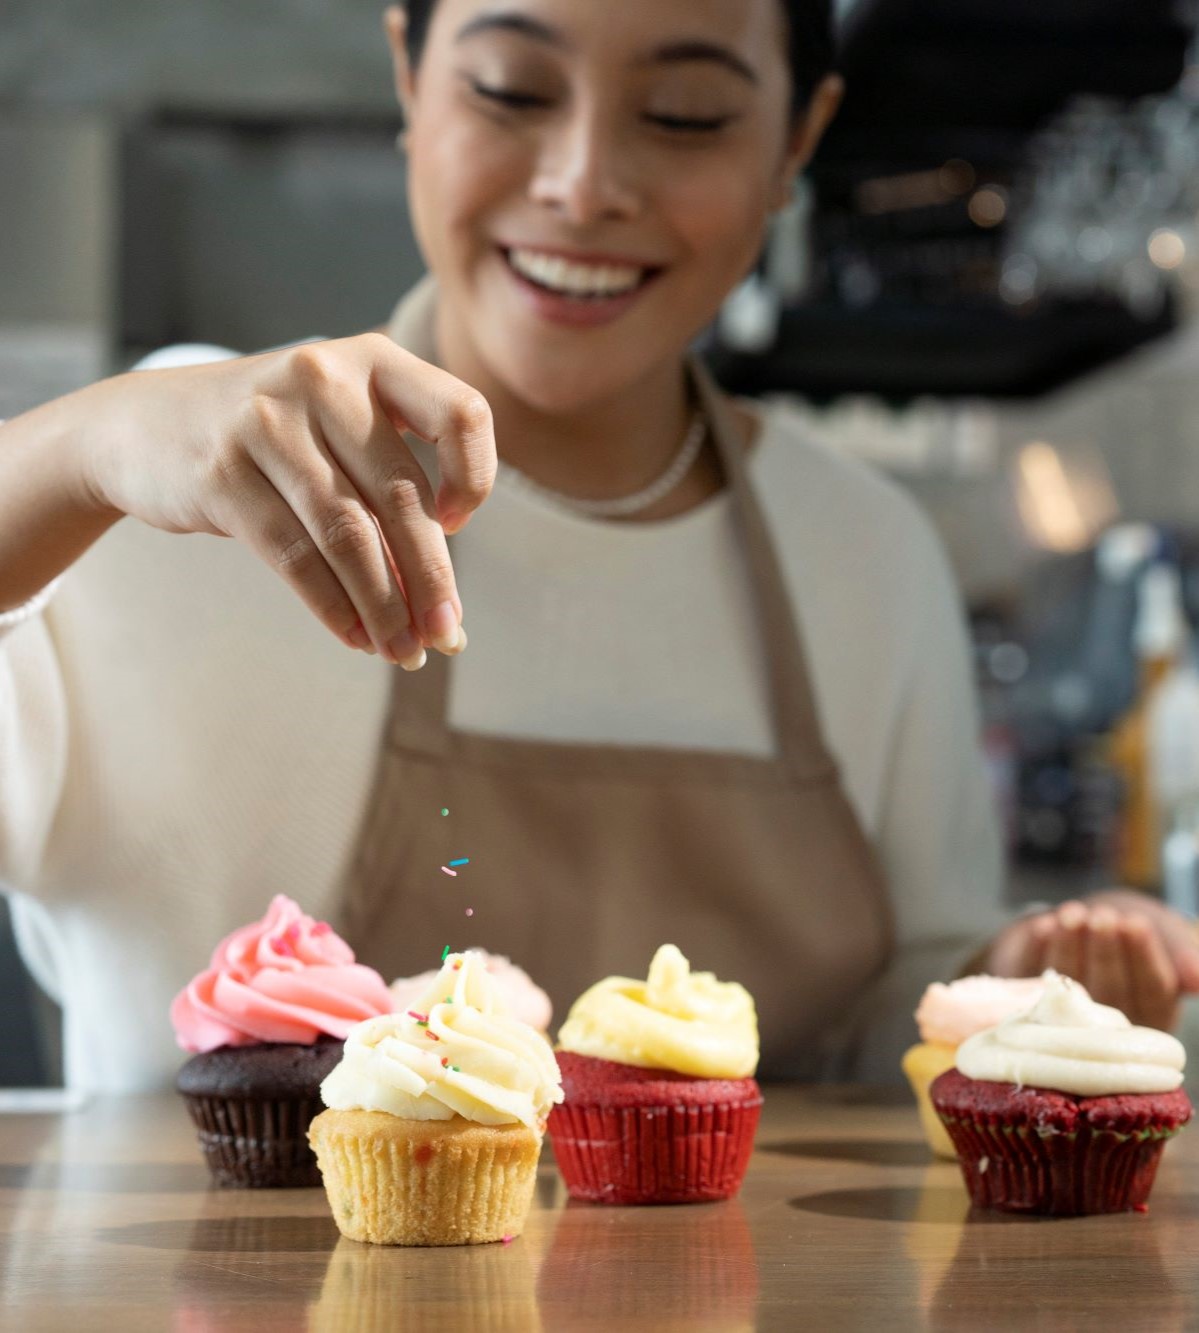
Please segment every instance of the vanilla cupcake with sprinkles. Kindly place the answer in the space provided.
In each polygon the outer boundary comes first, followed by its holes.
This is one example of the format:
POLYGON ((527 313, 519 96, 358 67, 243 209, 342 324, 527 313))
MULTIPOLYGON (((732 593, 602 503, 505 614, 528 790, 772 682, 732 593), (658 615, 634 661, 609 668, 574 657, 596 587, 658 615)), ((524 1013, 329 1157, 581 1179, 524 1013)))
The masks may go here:
POLYGON ((561 1078, 549 1041, 531 1026, 512 1015, 479 954, 450 953, 423 995, 403 1012, 365 1021, 348 1034, 343 1059, 323 1082, 320 1093, 327 1109, 314 1119, 309 1132, 338 1229, 349 1239, 395 1245, 454 1245, 509 1240, 520 1234, 530 1207, 541 1144, 550 1110, 562 1097, 561 1078))

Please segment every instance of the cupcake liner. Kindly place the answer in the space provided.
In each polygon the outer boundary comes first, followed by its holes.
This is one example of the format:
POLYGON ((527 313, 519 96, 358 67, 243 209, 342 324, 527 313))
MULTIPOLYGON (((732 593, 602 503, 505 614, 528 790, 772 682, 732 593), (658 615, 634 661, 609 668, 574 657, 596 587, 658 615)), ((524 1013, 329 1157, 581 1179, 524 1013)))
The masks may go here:
POLYGON ((320 1186, 321 1180, 316 1161, 307 1140, 308 1126, 322 1108, 318 1097, 284 1098, 242 1098, 184 1093, 183 1098, 196 1128, 200 1146, 215 1184, 229 1188, 284 1188, 320 1186))
POLYGON ((552 1110, 548 1128, 558 1166, 572 1198, 612 1204, 689 1203, 725 1199, 736 1193, 748 1167, 761 1106, 760 1095, 756 1100, 695 1105, 623 1106, 584 1104, 570 1100, 552 1110))
POLYGON ((1055 1216, 1087 1215, 1145 1209, 1165 1143, 1190 1119, 1191 1106, 1184 1092, 1085 1099, 1051 1091, 974 1081, 953 1070, 934 1081, 931 1097, 955 1147, 971 1201, 978 1207, 1055 1216))
POLYGON ((518 1124, 482 1126, 457 1117, 450 1121, 416 1121, 372 1111, 325 1111, 312 1122, 310 1135, 337 1227, 348 1239, 388 1245, 432 1246, 486 1243, 520 1235, 531 1205, 541 1138, 532 1130, 518 1124))

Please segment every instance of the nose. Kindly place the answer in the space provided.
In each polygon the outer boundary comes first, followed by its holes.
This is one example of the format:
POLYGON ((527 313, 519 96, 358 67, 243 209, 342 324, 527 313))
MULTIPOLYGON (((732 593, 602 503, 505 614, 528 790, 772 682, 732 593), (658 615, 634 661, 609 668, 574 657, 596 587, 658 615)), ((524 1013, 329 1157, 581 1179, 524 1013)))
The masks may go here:
POLYGON ((641 195, 634 179, 634 164, 627 148, 622 149, 616 128, 608 124, 599 107, 578 106, 545 132, 530 189, 532 201, 556 211, 567 221, 579 227, 605 220, 626 220, 636 216, 641 209, 641 195))

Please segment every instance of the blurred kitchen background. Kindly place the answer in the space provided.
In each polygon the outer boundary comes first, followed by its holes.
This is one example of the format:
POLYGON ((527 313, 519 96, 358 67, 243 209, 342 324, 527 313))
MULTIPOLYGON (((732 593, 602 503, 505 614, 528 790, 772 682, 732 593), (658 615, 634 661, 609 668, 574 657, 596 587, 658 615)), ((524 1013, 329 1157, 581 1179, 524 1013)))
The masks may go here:
MULTIPOLYGON (((1055 901, 1118 881, 1141 885, 1193 913, 1199 905, 1199 676, 1193 658, 1199 615, 1199 240, 1199 57, 1192 6, 1161 0, 860 0, 840 6, 846 105, 795 201, 778 222, 759 271, 731 299, 707 342, 722 380, 741 393, 795 395, 816 436, 883 469, 914 494, 940 531, 958 573, 973 630, 987 752, 1012 854, 1012 905, 1055 901)), ((0 419, 111 371, 166 343, 212 342, 248 351, 310 335, 343 335, 377 324, 421 270, 408 222, 380 0, 198 0, 177 7, 126 0, 5 0, 0 15, 0 419)), ((0 1086, 57 1081, 54 1007, 17 965, 5 927, 0 933, 0 1086)))

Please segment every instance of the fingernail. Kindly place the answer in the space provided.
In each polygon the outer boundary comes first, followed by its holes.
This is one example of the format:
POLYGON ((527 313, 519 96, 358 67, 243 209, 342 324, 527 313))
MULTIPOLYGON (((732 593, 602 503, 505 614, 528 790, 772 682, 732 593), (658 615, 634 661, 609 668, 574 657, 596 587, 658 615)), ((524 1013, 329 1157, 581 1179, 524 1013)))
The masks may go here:
POLYGON ((365 629, 360 622, 356 622, 354 626, 346 633, 346 640, 356 649, 373 653, 375 649, 365 629))
POLYGON ((1064 927, 1071 929, 1076 929, 1082 926, 1087 918, 1087 911, 1081 904, 1073 903, 1066 903, 1059 911, 1059 919, 1064 927))
POLYGON ((458 638, 455 647, 451 650, 446 650, 449 655, 456 655, 462 652, 466 648, 468 641, 465 630, 460 626, 458 632, 458 638))
POLYGON ((385 655, 390 661, 409 671, 417 670, 425 664, 426 656, 423 646, 417 636, 408 628, 395 636, 386 644, 385 655))
POLYGON ((458 645, 461 628, 453 605, 448 600, 426 613, 424 618, 425 640, 432 647, 444 653, 454 653, 459 651, 458 645))
POLYGON ((470 520, 471 515, 452 512, 445 515, 442 521, 443 530, 449 535, 455 535, 463 530, 470 520))

